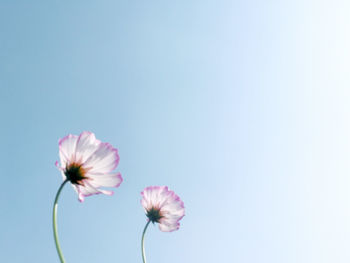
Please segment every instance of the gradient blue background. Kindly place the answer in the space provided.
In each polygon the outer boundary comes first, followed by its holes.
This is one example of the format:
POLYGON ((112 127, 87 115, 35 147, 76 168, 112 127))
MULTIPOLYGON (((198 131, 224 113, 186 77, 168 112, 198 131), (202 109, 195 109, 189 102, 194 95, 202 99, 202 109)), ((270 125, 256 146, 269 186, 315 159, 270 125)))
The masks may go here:
POLYGON ((79 0, 75 1, 14 1, 0 0, 0 95, 1 137, 0 246, 1 262, 17 263, 30 262, 58 262, 51 229, 52 202, 62 179, 54 164, 58 157, 58 139, 69 133, 78 134, 84 130, 93 131, 100 140, 110 142, 119 149, 121 160, 118 168, 125 180, 113 197, 103 196, 88 197, 82 205, 71 187, 64 188, 59 207, 59 231, 62 248, 68 263, 109 262, 141 262, 140 237, 146 220, 140 204, 140 192, 148 185, 168 185, 185 201, 186 211, 180 230, 172 233, 161 233, 157 227, 150 227, 146 237, 146 251, 150 263, 207 262, 248 263, 350 263, 350 127, 349 123, 350 105, 350 5, 348 1, 248 1, 244 0, 144 1, 79 0))

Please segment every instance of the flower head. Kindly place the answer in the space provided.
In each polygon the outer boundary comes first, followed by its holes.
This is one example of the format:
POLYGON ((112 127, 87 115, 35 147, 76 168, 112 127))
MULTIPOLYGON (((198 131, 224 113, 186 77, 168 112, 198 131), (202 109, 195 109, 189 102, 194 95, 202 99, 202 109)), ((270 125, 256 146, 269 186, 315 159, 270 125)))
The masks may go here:
POLYGON ((122 182, 122 178, 120 172, 113 172, 119 162, 118 150, 107 143, 103 143, 95 138, 94 134, 90 132, 82 132, 79 136, 70 134, 59 140, 59 150, 60 164, 56 161, 56 165, 60 170, 64 179, 69 180, 78 194, 79 201, 83 201, 86 196, 103 193, 103 194, 112 195, 112 191, 100 189, 100 187, 118 187, 122 182))
POLYGON ((159 223, 159 230, 166 232, 170 232, 179 229, 180 224, 179 222, 183 217, 185 213, 184 204, 176 194, 172 191, 168 190, 168 186, 151 186, 146 188, 141 192, 142 198, 141 203, 149 220, 153 223, 159 223))

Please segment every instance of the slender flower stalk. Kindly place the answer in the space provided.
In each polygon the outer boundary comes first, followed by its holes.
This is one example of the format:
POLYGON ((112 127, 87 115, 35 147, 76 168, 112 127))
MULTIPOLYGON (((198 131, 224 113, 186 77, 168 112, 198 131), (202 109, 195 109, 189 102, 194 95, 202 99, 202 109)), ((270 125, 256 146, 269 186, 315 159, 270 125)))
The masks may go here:
POLYGON ((141 244, 142 255, 143 263, 146 263, 145 249, 144 246, 144 239, 146 231, 151 221, 150 219, 145 226, 145 227, 143 231, 142 237, 141 244))
POLYGON ((57 224, 57 212, 58 200, 61 192, 64 186, 69 180, 67 178, 61 185, 59 188, 55 198, 53 209, 53 228, 55 243, 57 252, 60 259, 61 263, 65 263, 65 261, 60 245, 58 237, 57 224))

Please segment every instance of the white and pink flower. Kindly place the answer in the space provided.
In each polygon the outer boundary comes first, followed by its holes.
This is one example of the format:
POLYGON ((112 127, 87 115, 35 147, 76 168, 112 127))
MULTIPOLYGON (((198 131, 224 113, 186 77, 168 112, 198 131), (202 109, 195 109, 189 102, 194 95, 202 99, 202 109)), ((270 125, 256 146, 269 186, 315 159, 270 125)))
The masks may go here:
POLYGON ((181 200, 173 191, 168 190, 168 186, 151 186, 146 188, 141 192, 142 198, 141 203, 149 220, 153 223, 159 223, 159 229, 164 232, 171 232, 175 230, 178 230, 180 225, 179 221, 184 217, 185 213, 184 203, 181 200))
POLYGON ((101 193, 112 196, 113 192, 108 190, 100 189, 100 187, 119 187, 123 180, 121 174, 118 172, 112 171, 117 167, 119 160, 118 150, 114 148, 108 143, 104 143, 96 139, 93 133, 84 131, 79 136, 70 134, 59 140, 59 150, 60 164, 56 161, 56 165, 60 170, 64 179, 70 181, 77 192, 79 201, 84 201, 84 197, 101 193))

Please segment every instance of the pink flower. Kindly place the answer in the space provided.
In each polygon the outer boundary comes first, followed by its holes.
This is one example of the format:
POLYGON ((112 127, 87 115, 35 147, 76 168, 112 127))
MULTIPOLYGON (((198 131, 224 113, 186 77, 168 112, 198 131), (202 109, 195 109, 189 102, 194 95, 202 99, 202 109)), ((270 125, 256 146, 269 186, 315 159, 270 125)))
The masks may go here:
POLYGON ((159 223, 159 230, 166 232, 170 232, 179 229, 180 224, 179 221, 184 217, 185 213, 184 204, 176 194, 172 191, 168 190, 168 186, 151 186, 146 188, 141 192, 142 198, 141 203, 145 210, 147 216, 149 220, 153 223, 159 223))
POLYGON ((59 149, 60 165, 56 161, 56 165, 62 173, 63 178, 71 182, 78 195, 79 201, 84 201, 84 197, 102 193, 108 195, 113 195, 112 191, 100 189, 100 187, 118 187, 122 182, 122 178, 120 172, 113 172, 119 162, 118 150, 107 143, 103 143, 95 138, 94 134, 90 132, 82 132, 79 136, 70 134, 59 140, 59 149))

